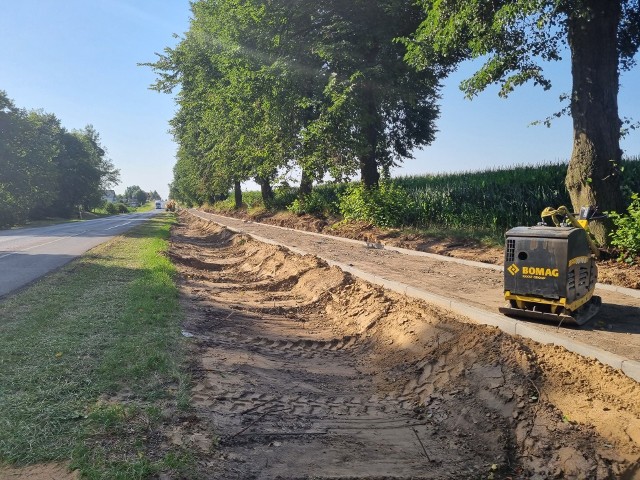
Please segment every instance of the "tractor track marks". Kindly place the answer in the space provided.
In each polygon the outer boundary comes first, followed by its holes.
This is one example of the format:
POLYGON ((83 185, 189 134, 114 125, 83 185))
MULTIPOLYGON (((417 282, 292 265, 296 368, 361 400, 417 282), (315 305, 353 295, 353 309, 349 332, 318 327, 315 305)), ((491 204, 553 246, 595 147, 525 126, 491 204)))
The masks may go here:
POLYGON ((191 360, 193 418, 174 428, 168 438, 191 447, 198 458, 202 478, 249 479, 339 478, 370 479, 527 478, 535 472, 551 477, 592 470, 594 478, 609 478, 622 472, 635 450, 628 446, 618 461, 602 455, 608 440, 588 428, 567 430, 561 414, 551 403, 538 398, 543 374, 530 347, 492 329, 470 325, 423 303, 411 301, 360 281, 312 256, 297 256, 280 247, 259 243, 208 223, 191 219, 173 230, 171 256, 179 269, 191 360))

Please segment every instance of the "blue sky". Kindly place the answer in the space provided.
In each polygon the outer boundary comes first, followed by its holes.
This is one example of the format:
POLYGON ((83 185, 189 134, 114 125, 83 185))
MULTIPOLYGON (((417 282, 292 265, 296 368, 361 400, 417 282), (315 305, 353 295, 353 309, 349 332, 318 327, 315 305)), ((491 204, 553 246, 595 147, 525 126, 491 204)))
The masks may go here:
MULTIPOLYGON (((189 1, 183 0, 0 0, 0 86, 19 107, 44 110, 57 115, 67 129, 80 128, 92 123, 100 134, 109 156, 121 173, 121 183, 115 190, 121 194, 127 186, 136 184, 147 190, 157 190, 163 197, 167 197, 176 147, 168 131, 168 121, 173 115, 175 107, 171 96, 148 90, 155 77, 149 68, 138 67, 136 63, 156 60, 154 54, 175 43, 172 33, 180 34, 188 29, 189 1)), ((533 121, 543 119, 559 109, 558 96, 570 89, 570 69, 567 61, 553 66, 549 71, 555 87, 549 92, 529 86, 516 90, 507 100, 498 98, 496 88, 490 89, 471 101, 465 99, 456 85, 473 71, 473 65, 464 65, 444 84, 437 138, 432 145, 415 154, 415 159, 406 161, 403 168, 394 170, 394 175, 463 171, 567 159, 571 154, 572 135, 570 118, 558 119, 551 128, 528 125, 533 121)), ((640 120, 640 68, 636 67, 633 71, 623 74, 619 100, 621 116, 640 120)), ((622 147, 627 155, 640 155, 640 131, 635 131, 622 141, 622 147)))

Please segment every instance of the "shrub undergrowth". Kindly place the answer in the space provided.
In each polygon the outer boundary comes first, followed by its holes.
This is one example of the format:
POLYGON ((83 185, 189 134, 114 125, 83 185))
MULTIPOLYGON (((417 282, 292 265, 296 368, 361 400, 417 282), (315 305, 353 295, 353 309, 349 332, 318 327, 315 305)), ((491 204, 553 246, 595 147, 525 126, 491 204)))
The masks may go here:
MULTIPOLYGON (((270 206, 265 207, 259 192, 243 192, 243 201, 250 212, 286 209, 294 213, 328 216, 341 214, 345 219, 361 220, 383 227, 408 227, 426 231, 454 231, 474 236, 478 233, 499 241, 508 229, 521 225, 534 225, 540 221, 540 214, 545 207, 572 206, 564 183, 567 169, 566 161, 532 166, 518 166, 507 169, 489 169, 485 171, 398 177, 381 183, 379 190, 366 191, 359 183, 329 183, 316 186, 310 195, 298 199, 296 188, 284 187, 275 190, 275 198, 270 206)), ((640 156, 622 160, 623 178, 623 193, 640 192, 640 156)), ((216 204, 216 208, 234 205, 228 201, 216 204)))
POLYGON ((609 216, 612 220, 616 228, 610 234, 611 240, 611 244, 620 250, 619 260, 629 263, 634 263, 635 259, 640 255, 640 195, 636 193, 631 195, 631 202, 627 210, 627 214, 620 214, 616 212, 609 212, 609 216))
POLYGON ((339 206, 342 216, 348 220, 359 220, 369 222, 380 227, 399 227, 414 224, 416 210, 414 201, 403 187, 389 181, 380 183, 377 189, 366 188, 360 183, 356 183, 349 186, 344 195, 340 196, 339 206))

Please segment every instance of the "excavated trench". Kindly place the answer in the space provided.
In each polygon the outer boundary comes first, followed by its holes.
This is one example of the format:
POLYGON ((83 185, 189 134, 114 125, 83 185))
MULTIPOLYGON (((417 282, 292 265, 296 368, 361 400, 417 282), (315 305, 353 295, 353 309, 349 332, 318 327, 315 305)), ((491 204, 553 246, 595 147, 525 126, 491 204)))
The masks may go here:
POLYGON ((196 415, 188 421, 176 423, 166 434, 170 442, 189 447, 196 454, 201 474, 207 478, 277 479, 312 478, 430 478, 640 478, 640 385, 610 368, 557 347, 545 346, 486 327, 417 301, 362 282, 312 256, 299 256, 279 247, 263 244, 186 214, 173 231, 170 256, 179 268, 186 320, 183 333, 188 337, 194 382, 191 396, 196 415))

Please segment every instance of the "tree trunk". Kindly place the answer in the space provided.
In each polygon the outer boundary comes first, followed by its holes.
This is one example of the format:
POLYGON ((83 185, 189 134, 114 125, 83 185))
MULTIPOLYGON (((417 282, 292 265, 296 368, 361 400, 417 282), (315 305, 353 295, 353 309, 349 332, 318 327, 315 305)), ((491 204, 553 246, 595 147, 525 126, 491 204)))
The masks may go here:
POLYGON ((374 188, 378 186, 380 175, 378 171, 377 153, 378 133, 378 113, 374 93, 371 87, 368 87, 364 95, 367 109, 365 117, 364 133, 366 138, 366 149, 360 157, 360 164, 361 180, 365 188, 374 188))
POLYGON ((260 177, 256 177, 256 181, 260 186, 261 190, 261 194, 264 205, 268 208, 272 203, 274 196, 273 190, 271 185, 269 179, 260 177))
POLYGON ((310 194, 311 194, 313 185, 313 178, 303 167, 302 171, 299 189, 298 196, 300 198, 302 198, 310 194))
POLYGON ((239 181, 234 181, 234 192, 235 208, 239 210, 242 206, 242 197, 241 182, 239 181))
MULTIPOLYGON (((619 117, 617 100, 619 84, 617 41, 617 29, 621 13, 620 1, 612 0, 582 0, 583 8, 575 8, 568 13, 568 37, 571 53, 573 85, 571 103, 574 137, 572 154, 565 181, 575 212, 583 206, 596 205, 603 211, 620 211, 622 204, 620 170, 621 152, 619 144, 621 124, 619 117)), ((608 226, 606 222, 590 222, 590 228, 600 246, 607 244, 608 226)))

